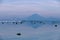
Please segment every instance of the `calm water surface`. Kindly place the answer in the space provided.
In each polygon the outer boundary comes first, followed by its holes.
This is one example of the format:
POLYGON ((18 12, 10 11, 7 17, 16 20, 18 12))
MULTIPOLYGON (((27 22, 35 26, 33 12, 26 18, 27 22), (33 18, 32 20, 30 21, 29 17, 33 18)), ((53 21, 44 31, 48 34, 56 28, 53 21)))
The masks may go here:
POLYGON ((60 40, 60 25, 57 26, 59 27, 54 27, 54 25, 48 25, 48 24, 37 27, 39 28, 34 28, 31 26, 30 26, 23 24, 22 25, 20 24, 15 25, 17 24, 0 24, 0 40, 60 40), (20 33, 22 34, 19 36, 15 34, 20 33))

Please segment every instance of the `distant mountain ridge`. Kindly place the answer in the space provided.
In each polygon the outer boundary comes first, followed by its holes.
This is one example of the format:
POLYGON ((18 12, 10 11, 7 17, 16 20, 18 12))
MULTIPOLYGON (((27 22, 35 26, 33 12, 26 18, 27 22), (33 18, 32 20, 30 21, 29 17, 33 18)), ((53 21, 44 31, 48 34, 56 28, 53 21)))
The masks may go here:
POLYGON ((34 14, 30 16, 26 19, 29 20, 44 20, 45 18, 37 14, 34 14))

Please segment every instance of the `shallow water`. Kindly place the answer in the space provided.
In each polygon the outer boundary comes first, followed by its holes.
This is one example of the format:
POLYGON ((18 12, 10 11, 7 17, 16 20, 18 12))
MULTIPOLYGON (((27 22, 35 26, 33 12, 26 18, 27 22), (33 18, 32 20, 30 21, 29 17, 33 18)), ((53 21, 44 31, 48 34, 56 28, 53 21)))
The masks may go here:
POLYGON ((39 28, 34 28, 31 26, 23 24, 0 24, 0 40, 60 40, 60 25, 57 26, 59 27, 54 27, 54 25, 48 25, 48 24, 37 27, 39 28), (20 33, 22 34, 19 36, 15 34, 20 33))

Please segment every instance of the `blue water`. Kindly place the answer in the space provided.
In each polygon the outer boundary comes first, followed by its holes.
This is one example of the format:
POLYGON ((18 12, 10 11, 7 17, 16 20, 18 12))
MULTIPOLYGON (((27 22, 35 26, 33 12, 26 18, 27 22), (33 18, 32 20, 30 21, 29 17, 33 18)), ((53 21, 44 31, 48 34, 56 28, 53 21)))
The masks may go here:
POLYGON ((0 24, 0 40, 60 40, 60 25, 57 26, 59 27, 54 27, 54 25, 50 25, 46 24, 47 25, 42 25, 41 27, 35 28, 32 27, 24 24, 16 24, 18 25, 14 24, 0 24), (20 33, 22 34, 19 36, 15 34, 20 33))

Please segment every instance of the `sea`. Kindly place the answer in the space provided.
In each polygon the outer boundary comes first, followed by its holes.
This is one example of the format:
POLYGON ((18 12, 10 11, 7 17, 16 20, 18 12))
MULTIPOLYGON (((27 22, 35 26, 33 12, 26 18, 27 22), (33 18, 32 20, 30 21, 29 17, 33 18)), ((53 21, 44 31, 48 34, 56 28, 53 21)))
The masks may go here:
POLYGON ((32 26, 24 24, 1 24, 0 22, 0 40, 60 40, 60 24, 58 24, 56 28, 54 25, 53 23, 53 25, 47 24, 40 26, 36 28, 35 28, 32 26), (17 33, 20 33, 22 35, 17 35, 17 33))

